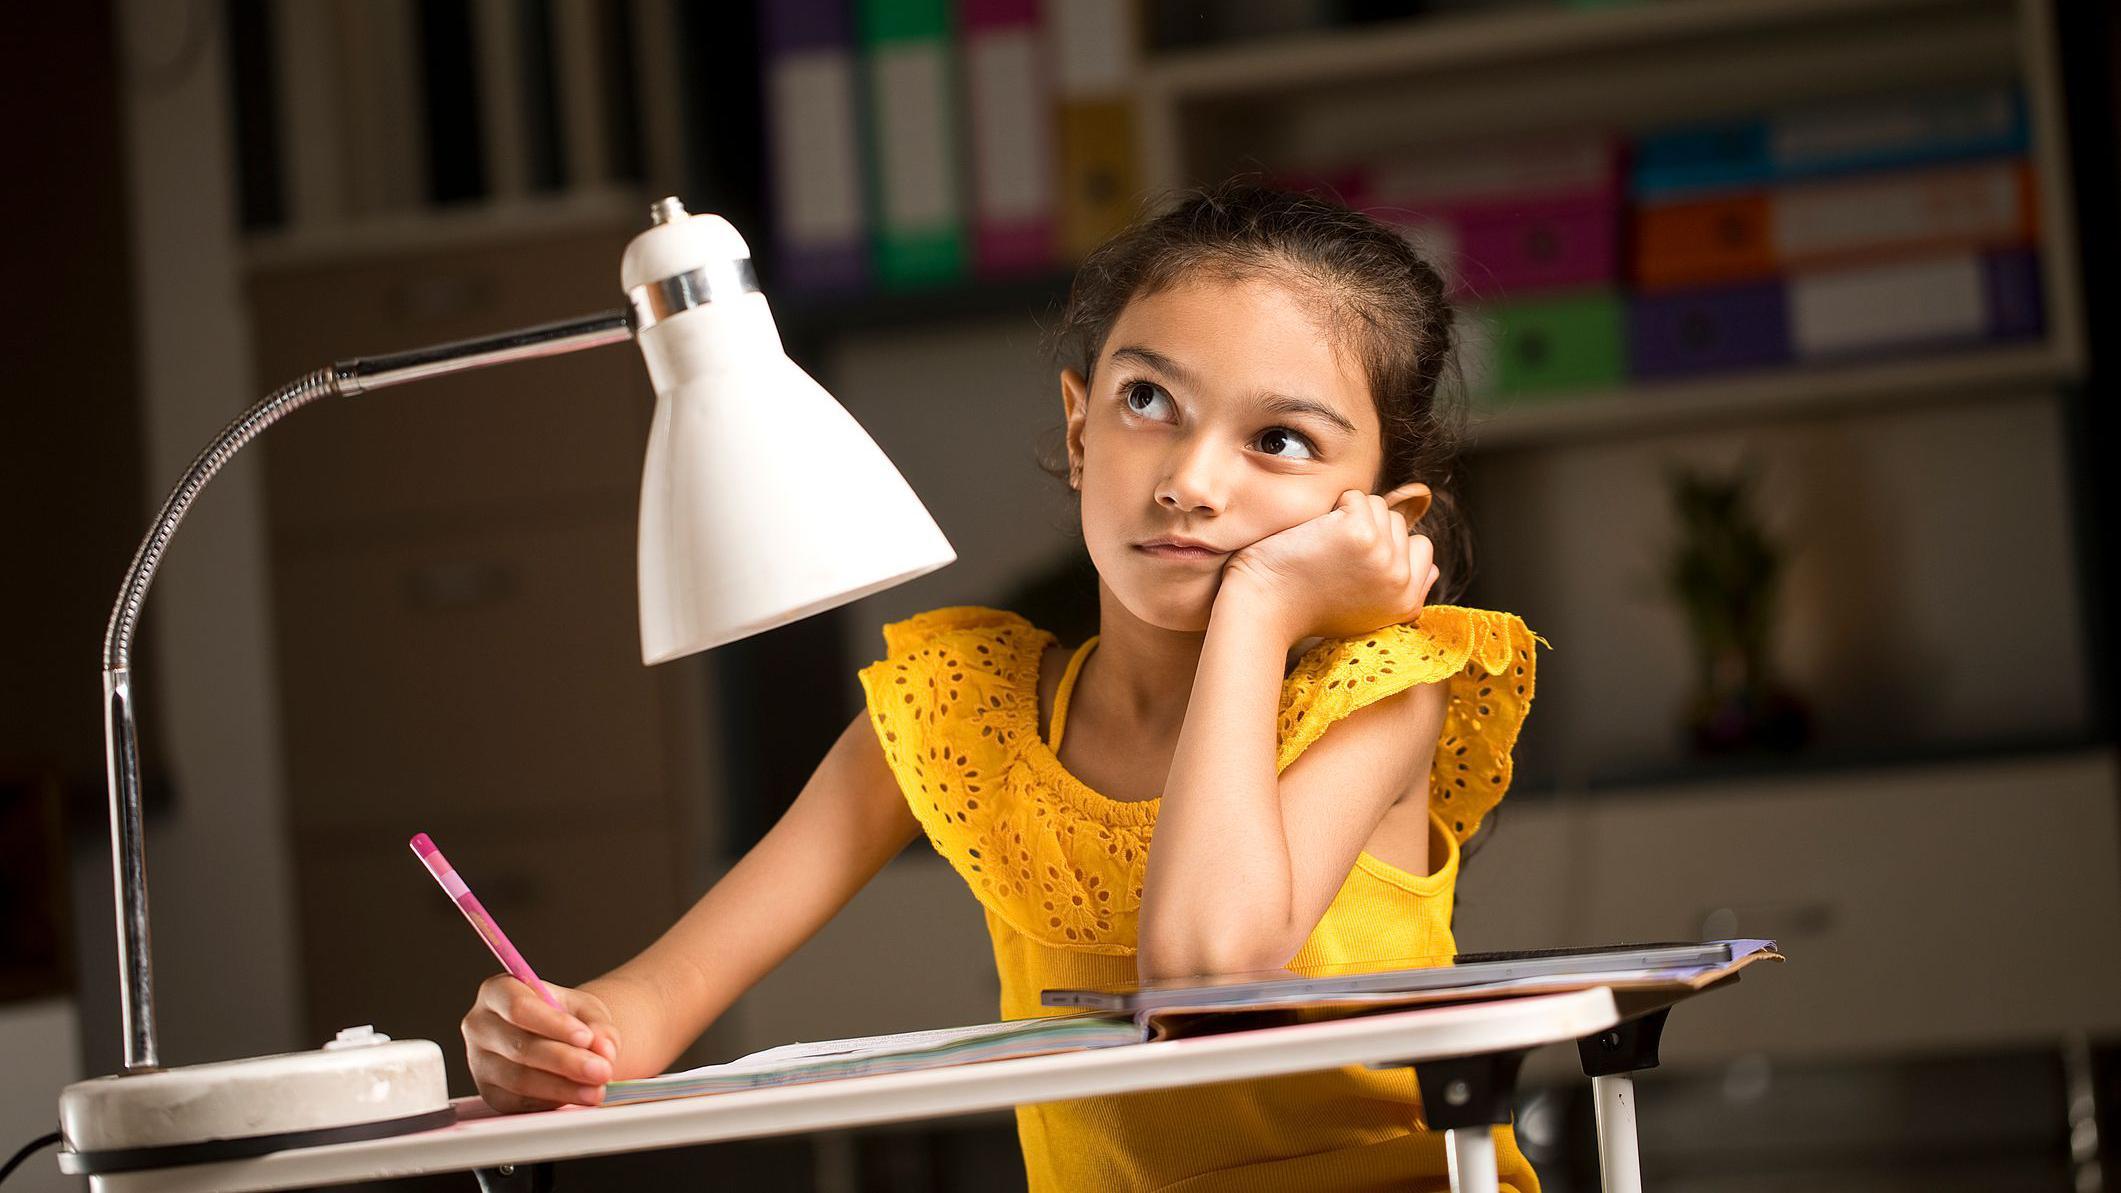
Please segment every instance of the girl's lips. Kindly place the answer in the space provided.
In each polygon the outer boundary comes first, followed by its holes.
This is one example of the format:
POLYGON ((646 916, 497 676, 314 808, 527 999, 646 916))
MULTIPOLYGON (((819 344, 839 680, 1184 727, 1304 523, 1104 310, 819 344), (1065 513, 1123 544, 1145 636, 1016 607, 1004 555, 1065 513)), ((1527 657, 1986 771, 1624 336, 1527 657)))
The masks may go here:
POLYGON ((1224 557, 1223 553, 1195 547, 1182 547, 1165 544, 1137 544, 1136 549, 1155 557, 1177 561, 1192 561, 1203 562, 1220 560, 1224 557))

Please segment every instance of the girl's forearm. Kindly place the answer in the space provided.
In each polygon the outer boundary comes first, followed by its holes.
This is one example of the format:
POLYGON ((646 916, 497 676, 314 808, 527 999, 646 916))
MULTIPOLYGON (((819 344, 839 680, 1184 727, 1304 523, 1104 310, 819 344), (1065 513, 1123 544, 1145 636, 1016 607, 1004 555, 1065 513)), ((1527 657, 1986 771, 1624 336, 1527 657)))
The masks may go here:
POLYGON ((1293 901, 1293 878, 1278 789, 1276 728, 1285 654, 1292 640, 1248 589, 1227 580, 1216 601, 1161 803, 1146 870, 1138 939, 1138 967, 1145 978, 1273 967, 1284 963, 1293 901))
POLYGON ((618 1076, 635 1077, 658 1074, 763 977, 812 936, 921 831, 887 763, 866 711, 855 715, 790 808, 772 829, 661 937, 636 957, 583 987, 606 1001, 620 1034, 618 1076))

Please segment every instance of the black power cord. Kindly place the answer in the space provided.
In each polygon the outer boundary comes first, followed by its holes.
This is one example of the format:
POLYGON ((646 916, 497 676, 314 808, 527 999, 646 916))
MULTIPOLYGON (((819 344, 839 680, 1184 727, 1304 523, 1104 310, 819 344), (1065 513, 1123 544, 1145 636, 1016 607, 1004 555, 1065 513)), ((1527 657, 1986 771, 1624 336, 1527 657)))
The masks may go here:
POLYGON ((34 1153, 44 1147, 58 1143, 61 1139, 61 1132, 54 1131, 31 1141, 18 1150, 0 1169, 0 1182, 4 1182, 14 1171, 34 1153))

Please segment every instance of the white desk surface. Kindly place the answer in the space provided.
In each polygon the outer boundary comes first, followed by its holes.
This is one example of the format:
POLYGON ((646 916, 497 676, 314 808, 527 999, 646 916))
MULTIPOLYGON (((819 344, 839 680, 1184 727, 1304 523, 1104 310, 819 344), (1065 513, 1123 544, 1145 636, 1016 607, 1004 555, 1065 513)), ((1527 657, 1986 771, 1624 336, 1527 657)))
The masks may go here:
POLYGON ((1287 1074, 1369 1062, 1410 1063, 1572 1042, 1620 1022, 1612 992, 1604 988, 1393 1012, 1340 1020, 626 1105, 499 1116, 475 1098, 457 1099, 457 1125, 405 1136, 287 1151, 255 1158, 91 1178, 97 1193, 236 1193, 305 1187, 643 1150, 977 1112, 1031 1103, 1287 1074))

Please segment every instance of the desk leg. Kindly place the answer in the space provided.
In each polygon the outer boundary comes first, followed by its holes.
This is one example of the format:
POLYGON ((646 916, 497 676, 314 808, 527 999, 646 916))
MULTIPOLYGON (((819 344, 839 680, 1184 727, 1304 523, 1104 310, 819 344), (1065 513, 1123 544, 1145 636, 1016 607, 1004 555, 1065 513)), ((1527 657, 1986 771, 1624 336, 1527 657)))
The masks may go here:
POLYGON ((1670 1008, 1666 1007, 1623 1023, 1609 1030, 1578 1041, 1579 1057, 1584 1071, 1593 1081, 1602 1189, 1607 1193, 1641 1193, 1641 1180, 1633 1072, 1657 1067, 1660 1037, 1670 1008))
POLYGON ((510 1165, 474 1170, 482 1193, 552 1193, 555 1184, 554 1167, 551 1162, 510 1165))
POLYGON ((1491 1127, 1484 1125, 1449 1129, 1446 1133, 1450 1186, 1454 1193, 1498 1193, 1499 1181, 1491 1127))
POLYGON ((1632 1077, 1625 1073, 1593 1077, 1599 1160, 1603 1193, 1641 1193, 1640 1169, 1632 1077))
POLYGON ((1498 1193, 1499 1177, 1491 1127, 1510 1123, 1518 1076, 1526 1051, 1424 1061, 1414 1066, 1428 1128, 1445 1130, 1452 1193, 1498 1193))

